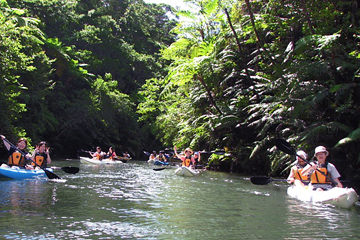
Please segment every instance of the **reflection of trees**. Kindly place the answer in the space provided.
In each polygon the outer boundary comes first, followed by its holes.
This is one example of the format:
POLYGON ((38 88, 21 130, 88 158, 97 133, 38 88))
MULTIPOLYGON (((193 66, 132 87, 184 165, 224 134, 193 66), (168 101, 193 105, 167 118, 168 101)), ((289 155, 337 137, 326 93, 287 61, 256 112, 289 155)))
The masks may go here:
MULTIPOLYGON (((54 205, 57 200, 56 195, 56 187, 48 182, 46 181, 41 181, 31 180, 25 181, 12 180, 10 181, 0 181, 0 205, 1 209, 11 213, 10 215, 15 218, 19 218, 21 219, 25 216, 39 216, 48 215, 51 210, 51 206, 54 205)), ((13 219, 8 222, 13 222, 18 219, 13 219)))
POLYGON ((349 215, 349 212, 342 209, 335 208, 320 204, 303 203, 293 199, 289 199, 287 208, 288 210, 288 217, 286 222, 289 227, 289 236, 297 238, 309 237, 309 233, 315 233, 317 238, 325 238, 334 237, 342 234, 348 231, 352 231, 352 226, 343 221, 343 219, 349 217, 344 215, 349 215))

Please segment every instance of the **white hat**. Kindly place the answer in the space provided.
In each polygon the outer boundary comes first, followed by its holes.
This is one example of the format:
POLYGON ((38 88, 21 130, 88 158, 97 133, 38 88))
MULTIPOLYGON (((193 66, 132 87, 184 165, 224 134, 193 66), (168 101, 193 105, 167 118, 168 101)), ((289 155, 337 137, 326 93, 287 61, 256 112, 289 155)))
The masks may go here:
POLYGON ((317 155, 316 154, 321 152, 325 152, 325 153, 327 157, 329 153, 328 153, 327 149, 323 146, 319 146, 315 148, 315 154, 313 155, 317 155))
POLYGON ((303 157, 306 161, 307 158, 307 156, 306 152, 305 152, 301 150, 299 152, 298 150, 296 154, 303 157))

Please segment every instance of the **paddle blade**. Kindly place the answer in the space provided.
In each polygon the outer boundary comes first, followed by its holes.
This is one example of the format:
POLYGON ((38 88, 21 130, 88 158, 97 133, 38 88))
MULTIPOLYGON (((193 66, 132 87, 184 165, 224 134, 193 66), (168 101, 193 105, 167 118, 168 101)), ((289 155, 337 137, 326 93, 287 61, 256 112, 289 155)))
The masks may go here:
POLYGON ((75 174, 79 172, 79 168, 78 167, 74 167, 68 166, 70 167, 61 167, 62 170, 67 173, 75 174))
POLYGON ((167 154, 174 154, 174 151, 169 149, 165 149, 164 152, 167 154))
POLYGON ((280 150, 290 155, 296 155, 296 152, 286 140, 282 139, 276 139, 275 142, 275 146, 280 150))
POLYGON ((258 185, 266 185, 270 183, 271 181, 272 183, 272 179, 270 177, 254 176, 255 177, 251 177, 250 180, 253 184, 258 185))
POLYGON ((213 153, 217 155, 224 155, 225 153, 225 151, 214 151, 213 153))
POLYGON ((160 171, 166 169, 166 167, 162 167, 164 168, 155 168, 152 170, 156 171, 160 171))
POLYGON ((60 177, 53 173, 45 169, 43 169, 45 173, 49 179, 62 179, 60 177))

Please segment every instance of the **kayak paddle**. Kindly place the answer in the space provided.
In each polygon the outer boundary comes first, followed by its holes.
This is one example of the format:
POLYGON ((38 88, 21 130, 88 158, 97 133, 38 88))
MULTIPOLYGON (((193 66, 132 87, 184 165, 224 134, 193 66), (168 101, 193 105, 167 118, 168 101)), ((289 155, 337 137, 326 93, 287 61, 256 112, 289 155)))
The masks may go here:
POLYGON ((60 169, 67 173, 75 174, 79 172, 79 168, 77 167, 73 167, 70 166, 66 167, 51 167, 51 169, 60 169))
POLYGON ((160 171, 166 169, 166 167, 161 167, 163 168, 155 168, 152 170, 156 171, 160 171))
MULTIPOLYGON (((37 163, 31 159, 29 158, 25 158, 27 159, 34 163, 35 165, 39 167, 43 170, 44 170, 45 173, 49 179, 61 179, 60 177, 53 173, 49 171, 45 168, 41 166, 37 163)), ((6 138, 2 139, 4 140, 9 144, 15 148, 23 155, 26 156, 26 154, 22 151, 19 149, 8 140, 6 138)))
POLYGON ((266 185, 274 181, 288 181, 285 179, 273 179, 269 177, 263 176, 252 176, 254 177, 250 177, 250 180, 253 184, 258 185, 266 185))
MULTIPOLYGON (((310 165, 308 161, 296 153, 295 149, 292 148, 290 144, 286 140, 282 139, 276 139, 275 142, 276 147, 280 150, 290 155, 295 155, 302 159, 305 162, 310 165)), ((325 173, 317 169, 315 170, 317 171, 324 176, 329 180, 330 180, 336 187, 338 183, 333 180, 333 179, 328 177, 325 173)))

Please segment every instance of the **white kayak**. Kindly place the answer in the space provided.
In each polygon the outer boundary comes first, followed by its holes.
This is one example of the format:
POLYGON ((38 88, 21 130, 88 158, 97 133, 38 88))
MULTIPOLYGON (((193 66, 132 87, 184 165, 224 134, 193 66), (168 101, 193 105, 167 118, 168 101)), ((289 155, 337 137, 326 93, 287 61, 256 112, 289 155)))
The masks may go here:
POLYGON ((105 159, 99 160, 96 158, 80 157, 80 162, 82 163, 95 164, 99 165, 110 164, 121 164, 124 163, 120 160, 105 159))
POLYGON ((339 207, 344 208, 349 208, 355 204, 358 200, 358 196, 353 188, 341 188, 335 187, 330 189, 326 191, 314 191, 311 186, 298 186, 292 185, 287 190, 287 194, 292 197, 296 198, 302 201, 314 203, 329 204, 339 207))
POLYGON ((175 174, 179 176, 185 176, 189 177, 199 175, 200 173, 200 171, 199 170, 191 169, 190 167, 182 166, 180 167, 179 167, 175 170, 175 174))

